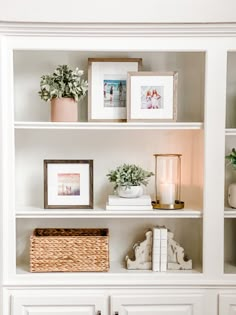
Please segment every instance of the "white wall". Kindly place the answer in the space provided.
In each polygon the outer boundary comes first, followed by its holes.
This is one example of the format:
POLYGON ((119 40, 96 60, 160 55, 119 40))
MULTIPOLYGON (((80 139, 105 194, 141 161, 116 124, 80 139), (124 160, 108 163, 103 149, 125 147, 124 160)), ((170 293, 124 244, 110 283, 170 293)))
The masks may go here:
POLYGON ((105 0, 49 0, 40 0, 36 1, 28 0, 0 0, 0 21, 57 22, 149 22, 226 22, 236 22, 236 0, 143 0, 115 0, 111 1, 105 0))

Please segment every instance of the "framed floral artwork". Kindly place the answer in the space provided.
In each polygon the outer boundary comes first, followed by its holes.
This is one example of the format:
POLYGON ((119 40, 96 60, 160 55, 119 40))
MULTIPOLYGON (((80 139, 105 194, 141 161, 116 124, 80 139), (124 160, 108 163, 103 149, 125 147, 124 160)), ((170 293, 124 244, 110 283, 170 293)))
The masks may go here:
POLYGON ((49 209, 93 209, 93 160, 44 160, 44 208, 49 209))
POLYGON ((127 73, 130 71, 139 71, 143 60, 139 58, 88 58, 88 80, 89 84, 88 101, 88 121, 105 121, 109 122, 122 121, 126 121, 127 117, 127 73))
POLYGON ((178 76, 177 72, 128 72, 127 93, 128 93, 127 104, 127 121, 176 121, 177 117, 177 86, 178 76))

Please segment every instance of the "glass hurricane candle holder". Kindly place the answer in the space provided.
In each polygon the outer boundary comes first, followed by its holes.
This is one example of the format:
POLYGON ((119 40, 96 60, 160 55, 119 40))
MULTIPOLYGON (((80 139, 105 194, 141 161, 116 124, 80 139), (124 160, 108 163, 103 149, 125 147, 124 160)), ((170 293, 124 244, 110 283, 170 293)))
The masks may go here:
POLYGON ((154 154, 155 158, 155 200, 152 204, 154 209, 165 209, 167 210, 180 209, 184 208, 184 203, 181 199, 181 154, 154 154))

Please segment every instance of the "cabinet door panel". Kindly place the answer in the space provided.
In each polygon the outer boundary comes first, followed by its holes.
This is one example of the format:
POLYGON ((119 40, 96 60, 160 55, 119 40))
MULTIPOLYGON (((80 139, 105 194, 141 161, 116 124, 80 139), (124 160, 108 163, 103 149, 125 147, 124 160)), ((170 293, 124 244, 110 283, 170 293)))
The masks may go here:
POLYGON ((27 290, 23 291, 15 292, 11 295, 11 315, 93 315, 98 314, 98 310, 104 315, 104 309, 105 301, 104 296, 91 294, 92 295, 82 295, 81 292, 75 293, 75 291, 63 291, 63 292, 43 290, 27 290))
POLYGON ((131 315, 192 315, 192 305, 171 305, 173 306, 167 305, 158 305, 160 306, 154 305, 140 305, 138 306, 125 306, 121 307, 119 314, 120 315, 126 314, 131 315))
POLYGON ((221 294, 219 298, 219 315, 236 315, 236 294, 221 294))
POLYGON ((116 312, 120 315, 203 315, 203 304, 204 298, 202 294, 188 294, 180 295, 162 294, 153 295, 119 296, 114 296, 111 298, 112 304, 112 315, 116 312))
POLYGON ((28 315, 93 315, 95 314, 95 310, 93 306, 22 306, 22 310, 23 314, 28 315))

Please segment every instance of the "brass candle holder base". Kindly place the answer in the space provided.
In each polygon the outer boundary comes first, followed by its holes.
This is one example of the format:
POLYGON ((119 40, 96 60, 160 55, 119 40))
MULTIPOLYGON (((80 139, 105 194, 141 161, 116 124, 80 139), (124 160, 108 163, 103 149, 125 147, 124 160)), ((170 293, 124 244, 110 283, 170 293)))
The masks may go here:
POLYGON ((159 200, 155 201, 157 202, 153 201, 152 204, 153 209, 171 210, 176 210, 185 208, 184 207, 184 203, 183 201, 175 200, 175 203, 173 204, 160 204, 159 200))

